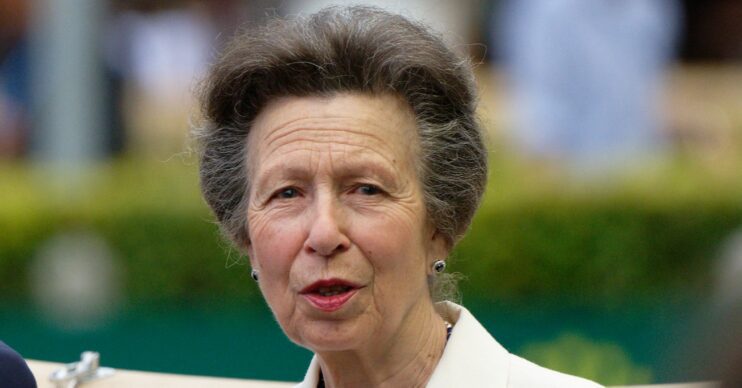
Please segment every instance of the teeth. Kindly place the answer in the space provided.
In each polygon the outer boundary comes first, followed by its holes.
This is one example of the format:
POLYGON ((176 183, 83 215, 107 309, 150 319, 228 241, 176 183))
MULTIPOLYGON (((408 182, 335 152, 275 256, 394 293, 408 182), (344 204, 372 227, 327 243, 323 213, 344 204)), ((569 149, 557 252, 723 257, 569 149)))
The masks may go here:
POLYGON ((341 285, 332 285, 334 286, 326 287, 319 287, 317 291, 320 295, 325 296, 331 296, 340 294, 346 292, 350 289, 350 287, 341 285))

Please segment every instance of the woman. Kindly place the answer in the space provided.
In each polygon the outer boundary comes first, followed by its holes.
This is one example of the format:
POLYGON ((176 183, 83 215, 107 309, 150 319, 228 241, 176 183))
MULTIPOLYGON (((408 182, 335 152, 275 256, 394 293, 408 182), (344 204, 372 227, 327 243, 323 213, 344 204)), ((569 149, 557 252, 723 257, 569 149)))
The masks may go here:
POLYGON ((200 170, 203 193, 226 235, 249 257, 253 275, 283 331, 294 342, 316 353, 301 387, 446 387, 597 386, 591 382, 544 369, 506 352, 464 308, 449 302, 434 303, 448 283, 444 273, 446 256, 467 229, 484 190, 487 173, 486 152, 475 115, 475 90, 470 66, 423 27, 398 16, 373 8, 330 8, 302 20, 277 20, 236 37, 213 67, 204 84, 202 98, 206 124, 199 134, 202 149, 200 170))

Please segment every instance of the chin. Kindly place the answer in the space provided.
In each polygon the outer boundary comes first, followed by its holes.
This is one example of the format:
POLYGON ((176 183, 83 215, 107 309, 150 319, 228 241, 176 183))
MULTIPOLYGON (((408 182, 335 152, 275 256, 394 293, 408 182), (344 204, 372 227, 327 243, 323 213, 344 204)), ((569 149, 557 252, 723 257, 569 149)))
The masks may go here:
POLYGON ((361 331, 354 322, 340 321, 316 321, 302 324, 296 333, 286 333, 289 338, 295 343, 314 352, 345 351, 360 348, 367 338, 368 331, 361 331))

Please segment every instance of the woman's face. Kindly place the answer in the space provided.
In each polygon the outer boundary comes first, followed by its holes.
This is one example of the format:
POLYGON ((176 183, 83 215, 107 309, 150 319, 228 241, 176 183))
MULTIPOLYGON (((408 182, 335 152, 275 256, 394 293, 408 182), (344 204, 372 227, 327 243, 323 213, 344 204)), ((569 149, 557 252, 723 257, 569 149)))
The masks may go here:
POLYGON ((427 221, 421 189, 414 165, 418 147, 414 115, 404 101, 391 95, 373 96, 354 94, 339 94, 332 97, 288 97, 274 101, 261 111, 248 138, 250 180, 251 184, 248 211, 249 239, 248 250, 252 266, 259 271, 260 288, 283 330, 291 340, 315 351, 356 350, 377 341, 393 341, 414 328, 415 322, 429 312, 432 306, 426 281, 433 261, 446 255, 445 243, 427 221))

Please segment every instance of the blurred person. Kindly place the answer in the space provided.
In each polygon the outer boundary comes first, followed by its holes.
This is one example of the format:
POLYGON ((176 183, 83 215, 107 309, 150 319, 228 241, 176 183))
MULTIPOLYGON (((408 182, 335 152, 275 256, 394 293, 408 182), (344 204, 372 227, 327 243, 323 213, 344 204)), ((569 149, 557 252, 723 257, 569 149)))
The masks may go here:
POLYGON ((720 379, 722 388, 742 387, 742 284, 740 280, 742 276, 742 229, 738 229, 724 243, 720 258, 716 265, 715 272, 715 286, 714 298, 711 312, 709 316, 711 320, 710 327, 710 334, 703 334, 711 339, 705 345, 706 360, 705 370, 720 379))
POLYGON ((663 72, 673 53, 674 41, 679 25, 680 11, 676 0, 510 0, 504 2, 493 24, 497 33, 494 39, 500 42, 504 64, 514 94, 517 125, 514 136, 520 151, 527 157, 539 160, 562 162, 568 170, 589 177, 608 171, 615 171, 633 163, 657 156, 663 147, 657 103, 663 72))
POLYGON ((21 156, 25 152, 30 124, 29 115, 30 108, 29 85, 29 67, 28 26, 29 2, 22 0, 0 0, 0 156, 15 157, 21 156))
POLYGON ((703 379, 718 382, 718 386, 725 388, 734 388, 742 386, 742 282, 742 229, 738 229, 722 242, 719 256, 714 263, 711 277, 713 288, 708 298, 703 301, 698 320, 694 323, 692 335, 688 335, 680 341, 676 352, 679 356, 676 361, 677 368, 683 371, 683 377, 699 380, 703 379))
MULTIPOLYGON (((42 137, 50 136, 39 118, 49 107, 49 101, 56 95, 67 95, 68 90, 53 91, 45 86, 49 85, 48 70, 58 66, 58 63, 43 62, 53 57, 55 61, 63 61, 62 56, 49 56, 50 47, 39 37, 45 33, 46 27, 42 23, 51 23, 47 17, 42 16, 47 10, 48 3, 40 2, 32 7, 32 2, 21 0, 0 0, 0 155, 19 157, 30 155, 38 156, 45 152, 42 137), (38 89, 41 84, 46 88, 38 89)), ((105 78, 103 83, 96 86, 101 88, 102 107, 105 118, 104 126, 95 129, 102 132, 101 141, 101 151, 106 155, 115 155, 123 150, 124 136, 121 121, 119 78, 110 65, 103 69, 105 78)), ((100 61, 97 50, 85 53, 100 61)), ((67 56, 71 55, 74 61, 84 61, 67 50, 67 56)), ((105 41, 96 41, 96 45, 104 45, 105 41)))
POLYGON ((384 386, 473 387, 598 387, 595 383, 540 367, 506 351, 465 308, 452 302, 455 286, 451 275, 445 273, 446 257, 466 232, 483 194, 487 175, 487 154, 476 115, 476 94, 471 66, 424 26, 374 7, 329 8, 303 18, 273 20, 236 37, 209 71, 201 93, 205 125, 196 132, 200 145, 200 171, 202 192, 225 234, 249 258, 253 276, 281 328, 291 341, 316 353, 300 387, 384 386))
POLYGON ((136 149, 157 153, 181 149, 186 131, 185 123, 193 102, 191 98, 194 81, 203 74, 215 50, 217 33, 206 3, 186 1, 148 2, 120 3, 107 28, 105 56, 106 61, 120 78, 124 92, 124 114, 132 146, 136 149))

